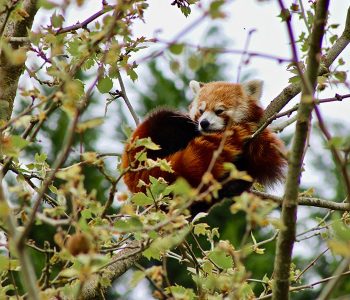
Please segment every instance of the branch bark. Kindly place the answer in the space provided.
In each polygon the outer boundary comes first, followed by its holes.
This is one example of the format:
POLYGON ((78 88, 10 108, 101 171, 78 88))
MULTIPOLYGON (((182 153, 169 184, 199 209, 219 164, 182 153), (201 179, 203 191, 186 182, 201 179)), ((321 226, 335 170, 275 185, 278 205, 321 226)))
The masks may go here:
POLYGON ((101 293, 104 294, 108 288, 100 286, 100 282, 101 276, 112 282, 123 274, 137 262, 141 257, 142 251, 145 249, 141 242, 137 241, 133 241, 128 244, 126 248, 115 254, 112 260, 112 263, 105 268, 101 274, 95 274, 90 277, 84 284, 82 291, 79 297, 79 300, 86 300, 101 299, 101 293))
MULTIPOLYGON (((0 50, 0 120, 8 121, 11 116, 13 108, 14 99, 16 95, 18 85, 18 81, 24 67, 24 63, 13 65, 4 52, 0 50)), ((5 22, 4 26, 4 30, 1 36, 1 41, 8 37, 28 37, 28 31, 31 27, 38 8, 37 0, 24 0, 22 3, 22 8, 28 14, 20 20, 16 20, 6 19, 4 15, 0 17, 3 19, 1 23, 5 22)), ((15 50, 19 49, 20 44, 11 44, 12 49, 15 50)))
POLYGON ((324 30, 327 18, 329 0, 318 0, 316 6, 316 11, 310 41, 310 46, 307 59, 307 66, 305 74, 305 78, 309 83, 302 86, 302 91, 301 100, 297 115, 298 117, 290 157, 288 164, 288 172, 282 208, 281 219, 284 226, 279 235, 277 241, 274 268, 273 299, 278 300, 289 299, 289 285, 290 269, 292 254, 295 238, 298 201, 298 191, 305 147, 310 128, 311 115, 315 104, 313 96, 319 71, 322 40, 324 35, 324 30))
MULTIPOLYGON (((350 211, 350 204, 348 203, 340 203, 322 199, 318 198, 308 197, 300 196, 302 197, 298 197, 298 205, 316 207, 328 209, 338 211, 350 211)), ((281 205, 283 202, 283 198, 263 192, 262 192, 254 190, 251 192, 263 199, 268 199, 273 201, 281 205)))

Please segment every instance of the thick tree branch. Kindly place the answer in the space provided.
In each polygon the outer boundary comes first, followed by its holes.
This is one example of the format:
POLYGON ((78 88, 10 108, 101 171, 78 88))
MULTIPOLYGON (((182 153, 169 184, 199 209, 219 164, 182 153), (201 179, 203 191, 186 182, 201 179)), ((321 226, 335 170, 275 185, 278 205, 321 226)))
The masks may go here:
MULTIPOLYGON (((350 42, 350 6, 347 12, 346 22, 344 30, 342 34, 333 45, 322 59, 322 67, 319 71, 319 75, 323 75, 327 73, 328 69, 335 60, 347 46, 350 42)), ((291 84, 284 88, 280 94, 273 99, 266 109, 263 117, 261 121, 261 124, 265 123, 271 117, 278 112, 292 99, 301 92, 301 86, 298 82, 294 84, 291 84)))
POLYGON ((302 93, 300 105, 298 111, 298 117, 292 147, 288 164, 288 172, 282 208, 281 219, 285 228, 281 230, 277 240, 274 268, 273 299, 278 300, 289 299, 289 286, 290 268, 293 248, 295 239, 298 198, 298 191, 305 147, 310 128, 310 123, 314 102, 313 96, 319 70, 322 40, 324 35, 324 31, 327 18, 329 0, 319 0, 316 5, 316 11, 310 41, 310 46, 307 59, 308 62, 305 74, 305 78, 309 82, 302 87, 302 93))
MULTIPOLYGON (((8 121, 10 119, 12 112, 14 99, 16 95, 18 85, 18 81, 24 67, 24 62, 19 64, 15 65, 9 60, 4 51, 0 51, 0 120, 8 121)), ((28 31, 31 27, 38 7, 37 0, 24 0, 22 3, 22 8, 28 14, 20 20, 14 20, 8 19, 4 25, 4 31, 0 39, 14 37, 25 37, 28 35, 28 31)), ((12 44, 11 46, 13 50, 19 49, 20 45, 18 44, 12 44)))
POLYGON ((102 293, 106 293, 106 288, 102 288, 99 284, 101 277, 107 278, 110 282, 112 282, 123 274, 139 260, 144 249, 144 245, 138 241, 133 241, 128 244, 126 248, 122 250, 113 256, 111 265, 110 264, 98 274, 93 275, 84 283, 83 288, 79 300, 85 300, 100 299, 102 293))

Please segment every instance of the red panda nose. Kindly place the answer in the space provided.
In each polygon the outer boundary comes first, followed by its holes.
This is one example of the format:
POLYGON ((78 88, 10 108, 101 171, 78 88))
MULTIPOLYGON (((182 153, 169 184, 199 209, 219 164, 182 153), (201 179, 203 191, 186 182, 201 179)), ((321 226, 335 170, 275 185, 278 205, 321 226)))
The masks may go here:
POLYGON ((204 130, 208 129, 210 124, 208 120, 207 119, 203 119, 200 123, 201 128, 204 130))

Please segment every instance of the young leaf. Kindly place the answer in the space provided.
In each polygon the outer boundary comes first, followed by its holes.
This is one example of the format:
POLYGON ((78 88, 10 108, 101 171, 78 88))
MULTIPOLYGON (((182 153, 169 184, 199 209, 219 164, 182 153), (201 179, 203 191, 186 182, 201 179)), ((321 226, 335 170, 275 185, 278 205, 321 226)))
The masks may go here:
POLYGON ((146 206, 150 205, 154 203, 154 200, 151 198, 147 196, 143 193, 139 192, 139 193, 134 194, 131 199, 131 203, 132 202, 136 205, 142 206, 146 206))
POLYGON ((105 94, 103 93, 108 93, 113 87, 113 82, 111 78, 109 77, 105 77, 101 79, 100 79, 97 85, 97 87, 100 93, 105 94))

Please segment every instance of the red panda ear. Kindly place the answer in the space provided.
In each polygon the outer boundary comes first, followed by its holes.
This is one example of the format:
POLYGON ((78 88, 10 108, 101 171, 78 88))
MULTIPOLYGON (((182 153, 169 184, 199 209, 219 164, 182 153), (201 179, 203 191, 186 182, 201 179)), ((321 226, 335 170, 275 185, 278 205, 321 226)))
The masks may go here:
POLYGON ((243 84, 243 88, 247 95, 252 97, 256 99, 256 100, 260 100, 262 93, 263 81, 259 80, 254 80, 244 83, 243 84))
POLYGON ((195 80, 191 80, 189 84, 189 85, 191 89, 195 96, 196 95, 198 94, 201 87, 203 87, 204 84, 196 81, 195 80))

